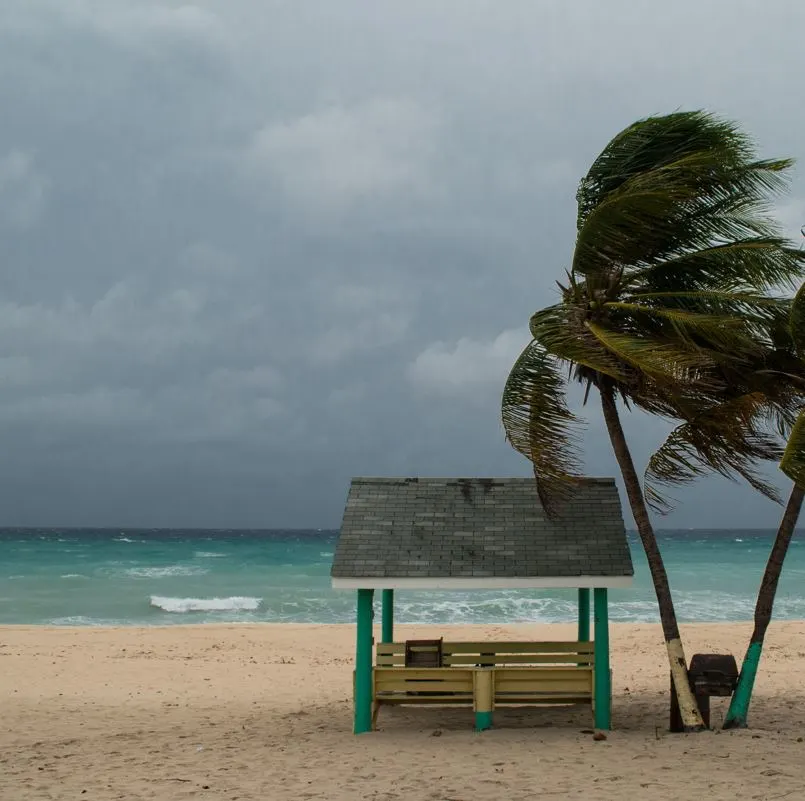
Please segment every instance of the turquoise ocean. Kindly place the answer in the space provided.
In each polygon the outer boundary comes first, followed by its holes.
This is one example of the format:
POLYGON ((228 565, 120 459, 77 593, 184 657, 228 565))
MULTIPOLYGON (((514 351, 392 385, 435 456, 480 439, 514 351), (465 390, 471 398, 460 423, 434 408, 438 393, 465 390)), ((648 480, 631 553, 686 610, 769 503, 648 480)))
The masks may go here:
MULTIPOLYGON (((151 625, 234 622, 341 623, 353 621, 355 594, 330 589, 329 569, 337 535, 336 531, 280 530, 108 530, 0 529, 0 624, 95 625, 151 625)), ((658 532, 681 621, 731 621, 751 619, 755 595, 774 533, 767 530, 668 530, 658 532)), ((562 622, 576 619, 573 591, 489 591, 397 593, 397 620, 412 623, 443 623, 562 622)), ((611 617, 617 621, 653 621, 657 619, 653 588, 638 539, 630 535, 636 574, 633 589, 612 592, 611 617)), ((774 614, 781 619, 805 619, 805 546, 795 538, 788 556, 774 614)))

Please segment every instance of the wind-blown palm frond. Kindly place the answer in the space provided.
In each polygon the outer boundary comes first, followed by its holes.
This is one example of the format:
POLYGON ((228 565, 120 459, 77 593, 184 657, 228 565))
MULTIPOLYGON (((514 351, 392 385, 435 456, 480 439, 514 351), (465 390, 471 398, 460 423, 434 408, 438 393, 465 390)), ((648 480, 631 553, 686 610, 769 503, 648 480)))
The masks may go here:
POLYGON ((603 151, 578 186, 578 233, 572 272, 585 275, 599 289, 613 271, 644 276, 657 270, 654 289, 681 288, 676 273, 693 257, 688 276, 692 281, 705 266, 708 280, 719 274, 723 288, 739 288, 723 280, 731 275, 740 282, 747 267, 753 272, 754 285, 770 286, 799 276, 802 256, 796 249, 780 250, 788 245, 780 237, 780 228, 769 215, 769 198, 785 187, 785 173, 791 165, 791 160, 755 160, 753 143, 732 123, 721 121, 703 112, 686 112, 638 121, 615 137, 603 151), (742 250, 765 250, 765 270, 755 269, 764 257, 751 252, 748 263, 740 264, 742 250), (670 274, 671 286, 656 285, 670 274))
POLYGON ((591 321, 586 321, 586 327, 608 352, 658 382, 678 382, 692 380, 692 372, 705 370, 713 365, 713 360, 704 352, 695 349, 687 350, 672 341, 664 341, 620 332, 591 321))
POLYGON ((621 382, 628 382, 630 369, 601 346, 585 325, 584 316, 579 314, 577 309, 568 304, 558 304, 536 312, 530 319, 530 331, 535 340, 548 352, 569 363, 580 365, 621 382))
POLYGON ((565 399, 566 387, 556 359, 537 342, 531 342, 524 350, 511 370, 504 389, 502 408, 502 417, 507 439, 515 449, 532 462, 538 490, 543 506, 549 514, 555 513, 559 502, 573 484, 580 471, 576 427, 580 421, 567 407, 565 399))
POLYGON ((608 387, 628 405, 677 422, 678 426, 653 459, 646 474, 648 495, 661 505, 660 484, 683 483, 710 470, 744 479, 767 496, 775 493, 755 472, 756 461, 781 457, 776 436, 789 434, 805 392, 802 365, 792 342, 799 337, 805 354, 805 298, 798 318, 793 302, 780 295, 780 287, 803 280, 805 253, 789 244, 769 214, 771 197, 783 187, 790 160, 757 160, 753 143, 734 125, 702 112, 686 112, 641 120, 617 135, 600 154, 578 186, 577 244, 566 283, 560 284, 561 302, 534 313, 529 326, 535 341, 589 389, 608 387))
POLYGON ((738 164, 723 165, 721 152, 709 151, 685 158, 677 163, 634 176, 602 200, 588 215, 578 234, 572 270, 591 278, 616 268, 637 269, 683 258, 691 253, 720 244, 738 240, 772 238, 779 234, 779 227, 766 215, 765 194, 784 185, 771 179, 790 166, 790 162, 738 164))
MULTIPOLYGON (((784 453, 779 465, 782 472, 790 478, 798 486, 805 487, 805 409, 801 409, 788 437, 784 453)), ((789 322, 789 329, 795 349, 801 358, 805 358, 805 283, 797 292, 792 304, 789 322)), ((801 372, 798 376, 805 383, 805 375, 801 372)))
POLYGON ((805 261, 805 252, 794 247, 784 238, 778 235, 755 236, 735 239, 725 243, 719 241, 723 236, 715 237, 716 244, 683 253, 673 258, 638 269, 628 277, 635 287, 642 284, 643 291, 654 292, 708 290, 716 287, 722 291, 774 290, 781 286, 796 284, 801 275, 805 261))
POLYGON ((805 487, 805 411, 801 411, 789 436, 783 456, 780 462, 780 470, 800 487, 805 487))
POLYGON ((704 412, 698 417, 675 428, 649 460, 645 474, 646 494, 654 511, 665 513, 672 507, 659 490, 658 485, 683 485, 711 472, 716 472, 731 480, 742 478, 754 488, 770 499, 780 502, 778 491, 761 477, 753 466, 759 461, 779 459, 783 452, 778 441, 765 430, 765 421, 768 414, 768 399, 762 392, 754 392, 728 400, 704 412))
POLYGON ((789 329, 793 342, 794 347, 800 357, 805 357, 805 283, 797 291, 791 306, 789 320, 789 329))
POLYGON ((650 334, 657 338, 683 342, 685 346, 692 346, 700 350, 709 349, 714 351, 714 356, 726 353, 736 357, 744 353, 754 353, 758 351, 758 344, 745 320, 735 314, 731 315, 691 311, 671 306, 657 306, 631 301, 612 301, 604 304, 604 308, 611 312, 610 324, 622 330, 639 332, 643 335, 650 334))
POLYGON ((728 122, 722 122, 702 111, 682 112, 639 120, 618 133, 595 160, 579 186, 577 197, 579 212, 576 226, 580 229, 593 209, 608 195, 634 176, 675 161, 689 153, 705 150, 724 150, 725 139, 746 158, 752 158, 751 144, 728 122))
POLYGON ((788 323, 792 299, 784 297, 764 295, 746 292, 709 289, 697 291, 675 291, 655 292, 639 291, 630 293, 631 302, 642 305, 657 306, 663 309, 677 309, 705 315, 712 315, 741 320, 749 325, 759 324, 767 326, 777 323, 788 323))

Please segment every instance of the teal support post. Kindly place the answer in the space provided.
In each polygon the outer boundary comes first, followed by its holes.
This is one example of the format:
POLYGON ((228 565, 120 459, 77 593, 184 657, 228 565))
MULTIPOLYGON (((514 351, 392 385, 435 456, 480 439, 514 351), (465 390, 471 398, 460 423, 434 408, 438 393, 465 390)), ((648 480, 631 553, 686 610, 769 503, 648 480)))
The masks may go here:
POLYGON ((589 642, 590 638, 590 588, 580 588, 578 591, 578 638, 579 642, 589 642))
POLYGON ((593 593, 594 615, 594 699, 595 705, 594 714, 595 728, 601 730, 609 730, 611 726, 611 681, 609 647, 608 606, 608 594, 606 588, 596 588, 593 593))
POLYGON ((742 664, 737 686, 733 694, 723 726, 724 729, 741 728, 747 728, 748 713, 754 685, 762 652, 763 641, 750 642, 742 664))
POLYGON ((382 590, 382 632, 381 641, 384 643, 393 643, 394 618, 394 591, 389 589, 382 590))
POLYGON ((373 599, 374 591, 362 589, 357 591, 357 628, 354 697, 354 733, 358 734, 372 730, 372 696, 373 674, 372 657, 373 635, 373 599))

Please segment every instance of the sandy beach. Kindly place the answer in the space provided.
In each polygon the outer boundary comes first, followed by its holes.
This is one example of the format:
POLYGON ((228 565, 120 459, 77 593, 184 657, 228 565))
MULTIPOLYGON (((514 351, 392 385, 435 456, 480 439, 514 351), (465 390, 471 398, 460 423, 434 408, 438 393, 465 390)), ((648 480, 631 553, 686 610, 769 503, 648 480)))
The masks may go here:
MULTIPOLYGON (((242 801, 297 799, 343 799, 457 801, 488 799, 677 799, 705 796, 711 799, 805 799, 805 681, 805 622, 773 624, 753 706, 751 730, 686 736, 667 734, 668 702, 667 673, 658 626, 613 625, 614 729, 605 742, 592 741, 589 708, 498 710, 493 731, 475 734, 470 709, 381 709, 378 732, 356 737, 351 734, 350 688, 354 630, 347 626, 259 625, 100 629, 9 627, 0 629, 0 798, 5 801, 33 799, 222 799, 242 801)), ((445 634, 454 638, 573 638, 571 627, 528 626, 399 627, 398 638, 445 634)), ((690 625, 684 630, 688 652, 743 651, 750 625, 690 625)), ((714 698, 713 724, 721 721, 726 706, 714 698)))

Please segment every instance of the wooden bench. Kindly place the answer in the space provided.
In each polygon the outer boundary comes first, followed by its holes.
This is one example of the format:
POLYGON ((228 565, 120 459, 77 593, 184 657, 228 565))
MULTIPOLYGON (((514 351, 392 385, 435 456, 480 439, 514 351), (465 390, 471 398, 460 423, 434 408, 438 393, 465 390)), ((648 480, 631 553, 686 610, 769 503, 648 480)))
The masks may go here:
POLYGON ((495 706, 512 705, 594 703, 593 644, 589 642, 442 642, 441 647, 441 666, 425 668, 405 666, 406 642, 377 644, 373 694, 373 721, 381 704, 397 704, 472 705, 476 712, 476 728, 488 728, 495 706))

